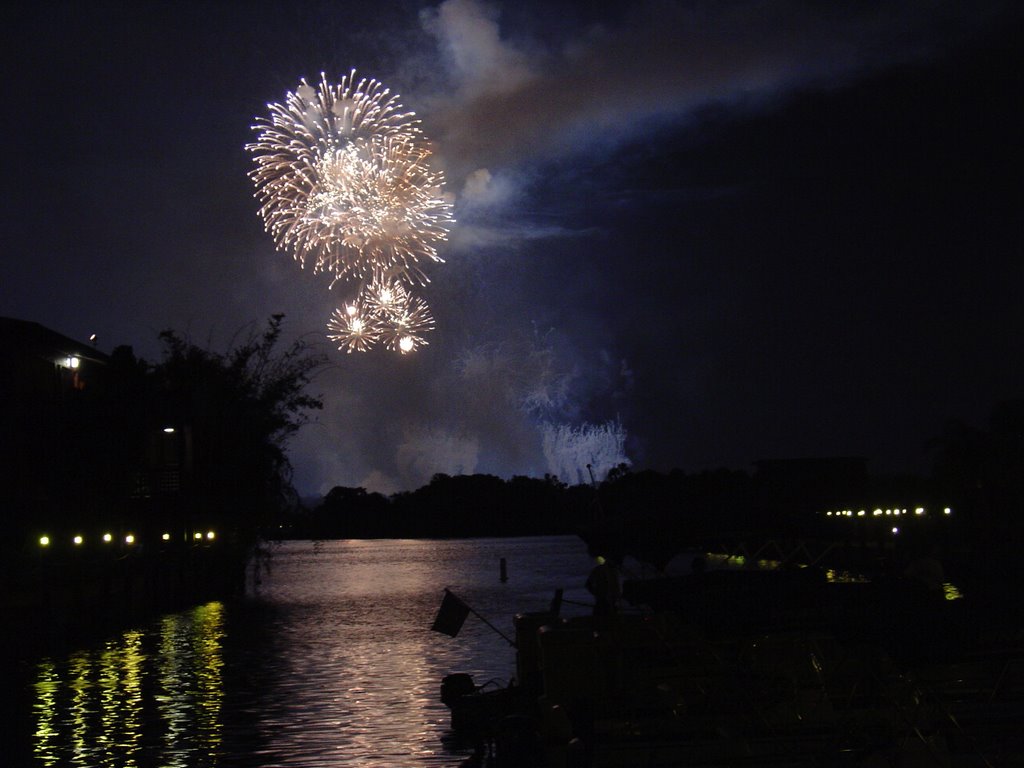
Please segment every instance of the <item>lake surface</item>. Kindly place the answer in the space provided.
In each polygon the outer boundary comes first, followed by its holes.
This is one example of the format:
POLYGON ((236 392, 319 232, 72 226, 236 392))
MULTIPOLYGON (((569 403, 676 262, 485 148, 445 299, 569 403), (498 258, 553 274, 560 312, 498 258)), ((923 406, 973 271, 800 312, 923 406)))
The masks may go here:
MULTIPOLYGON (((69 653, 22 663, 5 692, 13 711, 6 719, 3 765, 189 768, 203 766, 457 766, 468 753, 448 744, 449 711, 438 699, 441 678, 454 671, 470 672, 478 684, 494 679, 506 683, 515 673, 514 648, 472 614, 456 639, 429 630, 447 586, 511 638, 514 613, 545 610, 557 588, 564 588, 566 601, 590 602, 583 585, 592 562, 578 537, 450 540, 356 540, 284 543, 273 548, 269 566, 246 600, 211 603, 161 618, 69 653), (508 581, 499 581, 500 558, 506 558, 508 581)), ((586 612, 586 608, 565 602, 562 614, 586 612)))

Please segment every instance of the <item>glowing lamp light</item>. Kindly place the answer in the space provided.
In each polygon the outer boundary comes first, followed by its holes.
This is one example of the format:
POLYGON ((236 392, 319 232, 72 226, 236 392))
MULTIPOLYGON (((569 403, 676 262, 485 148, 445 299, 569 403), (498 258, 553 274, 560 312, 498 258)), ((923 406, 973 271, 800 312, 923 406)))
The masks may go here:
POLYGON ((925 511, 923 507, 919 507, 915 508, 915 515, 923 515, 925 511))
POLYGON ((944 514, 946 515, 950 515, 951 513, 951 508, 947 507, 945 508, 944 509, 944 514))
POLYGON ((134 535, 130 534, 129 534, 125 536, 125 543, 129 545, 134 544, 135 540, 135 539, 134 535))
POLYGON ((175 429, 174 427, 168 426, 169 427, 164 427, 162 431, 167 434, 174 434, 176 430, 175 429))
POLYGON ((73 543, 76 545, 80 545, 84 542, 83 536, 79 535, 77 535, 73 537, 73 543))
POLYGON ((166 532, 164 533, 163 533, 161 538, 165 541, 169 541, 170 539, 170 534, 166 532))
POLYGON ((897 527, 893 527, 892 529, 892 533, 895 535, 899 533, 899 528, 897 527))
POLYGON ((49 546, 50 542, 50 537, 44 535, 39 538, 39 542, 40 546, 45 547, 49 546))
POLYGON ((105 533, 102 538, 104 542, 109 543, 113 540, 112 534, 108 533, 105 533))
POLYGON ((202 533, 198 532, 194 532, 194 539, 197 540, 201 540, 202 538, 202 533))
POLYGON ((205 537, 209 540, 213 540, 215 537, 215 532, 213 531, 208 531, 205 537))

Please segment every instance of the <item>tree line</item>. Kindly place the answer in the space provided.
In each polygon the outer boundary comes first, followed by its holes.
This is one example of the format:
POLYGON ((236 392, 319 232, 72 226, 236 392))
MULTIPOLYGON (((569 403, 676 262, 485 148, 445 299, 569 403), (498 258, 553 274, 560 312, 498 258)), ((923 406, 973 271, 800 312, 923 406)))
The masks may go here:
POLYGON ((516 477, 506 480, 487 474, 456 476, 438 474, 424 487, 388 497, 359 487, 336 486, 313 508, 296 508, 284 516, 271 536, 287 538, 336 538, 513 536, 577 534, 607 550, 630 554, 661 568, 678 552, 703 545, 711 539, 762 535, 833 538, 876 535, 883 527, 871 519, 843 528, 823 514, 826 509, 882 504, 928 504, 935 519, 946 505, 956 509, 955 521, 942 523, 943 537, 959 536, 961 545, 983 547, 993 557, 1016 557, 1024 543, 1024 399, 997 403, 985 428, 952 421, 929 445, 932 467, 928 474, 868 475, 845 482, 818 484, 801 479, 782 488, 767 472, 722 468, 697 472, 639 470, 620 465, 601 483, 569 486, 550 474, 542 478, 516 477))

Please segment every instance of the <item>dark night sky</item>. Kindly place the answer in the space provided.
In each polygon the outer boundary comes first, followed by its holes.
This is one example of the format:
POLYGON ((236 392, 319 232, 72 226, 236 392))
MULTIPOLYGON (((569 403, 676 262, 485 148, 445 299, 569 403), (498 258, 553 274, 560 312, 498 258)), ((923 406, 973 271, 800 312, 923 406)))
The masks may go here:
POLYGON ((426 292, 439 326, 417 355, 331 353, 331 366, 313 385, 327 407, 291 448, 298 488, 308 494, 342 483, 386 492, 419 486, 437 471, 572 475, 590 460, 601 467, 627 457, 638 468, 748 467, 759 458, 862 454, 881 472, 927 467, 926 443, 951 417, 981 424, 996 401, 1024 395, 1022 160, 1022 14, 1013 2, 638 2, 613 8, 566 0, 501 4, 448 0, 442 3, 34 3, 1 11, 5 85, 4 255, 0 267, 0 315, 34 320, 77 339, 98 333, 103 350, 124 343, 153 360, 158 330, 172 327, 223 350, 241 329, 283 311, 290 334, 320 337, 331 311, 350 290, 303 271, 264 234, 248 178, 250 125, 301 78, 338 77, 352 69, 385 82, 421 117, 456 197, 456 226, 426 292))

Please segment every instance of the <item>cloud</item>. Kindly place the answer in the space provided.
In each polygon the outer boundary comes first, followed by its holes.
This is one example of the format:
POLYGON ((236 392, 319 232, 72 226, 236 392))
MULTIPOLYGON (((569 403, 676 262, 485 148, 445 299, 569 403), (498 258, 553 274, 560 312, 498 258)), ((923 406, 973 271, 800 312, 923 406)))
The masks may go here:
POLYGON ((466 175, 459 198, 460 211, 467 211, 471 213, 494 208, 507 204, 516 200, 520 193, 520 185, 508 173, 498 176, 493 175, 487 168, 479 168, 466 175))
POLYGON ((557 225, 543 225, 525 221, 512 221, 497 219, 488 223, 477 219, 468 223, 461 223, 453 232, 450 238, 448 250, 453 253, 474 252, 483 249, 501 248, 509 250, 524 242, 560 238, 581 238, 594 234, 597 230, 590 228, 573 229, 557 225))
POLYGON ((360 487, 364 488, 370 492, 375 492, 388 496, 400 491, 403 489, 395 479, 386 475, 378 470, 373 470, 355 487, 360 487))
POLYGON ((457 474, 473 474, 477 468, 480 446, 476 437, 457 433, 433 424, 433 426, 420 426, 407 430, 404 441, 398 446, 396 460, 402 484, 407 487, 416 487, 427 483, 436 473, 457 474))
POLYGON ((495 248, 512 249, 525 242, 570 237, 581 237, 594 234, 594 228, 574 228, 548 222, 539 224, 521 212, 525 189, 531 184, 524 174, 507 171, 495 176, 487 168, 480 168, 468 173, 459 196, 456 217, 458 224, 451 234, 448 246, 448 252, 459 253, 495 248))
MULTIPOLYGON (((409 68, 432 72, 422 82, 446 82, 414 99, 456 199, 457 224, 443 254, 449 264, 433 272, 439 337, 413 361, 397 362, 384 355, 365 360, 346 359, 331 388, 332 406, 301 446, 304 486, 357 485, 386 492, 417 487, 436 473, 487 472, 503 476, 553 471, 571 482, 587 481, 587 462, 600 474, 624 461, 633 371, 616 350, 608 350, 602 308, 586 306, 588 273, 568 269, 585 255, 593 229, 575 227, 558 211, 534 202, 538 186, 551 182, 554 198, 574 194, 576 179, 601 185, 585 176, 589 156, 597 162, 638 139, 656 141, 661 127, 684 124, 708 106, 746 107, 769 103, 803 87, 828 87, 882 65, 923 55, 940 36, 943 19, 928 2, 856 4, 841 8, 808 2, 645 2, 631 6, 616 18, 537 38, 521 27, 506 29, 498 6, 474 0, 447 0, 420 15, 421 25, 436 48, 430 61, 419 50, 409 56, 409 68), (560 338, 521 331, 537 315, 558 318, 560 338), (552 309, 552 277, 569 274, 557 295, 567 306, 552 309), (523 253, 542 254, 531 266, 512 262, 523 253), (571 164, 574 172, 552 181, 552 173, 571 164), (618 412, 627 413, 627 422, 606 421, 618 412), (540 239, 559 247, 537 248, 540 239)), ((707 190, 618 190, 623 207, 636 207, 654 195, 708 195, 707 190)))
POLYGON ((423 16, 424 29, 436 39, 449 69, 452 86, 428 101, 429 119, 445 157, 451 179, 467 179, 484 167, 489 171, 593 151, 648 135, 659 121, 684 119, 707 105, 756 102, 774 98, 795 88, 820 85, 925 54, 956 24, 965 32, 985 17, 984 8, 957 11, 931 1, 841 6, 803 2, 646 2, 635 5, 618 26, 593 24, 547 49, 502 37, 497 7, 475 0, 447 0, 423 16))
POLYGON ((440 50, 456 76, 461 99, 471 99, 485 93, 503 93, 512 91, 532 76, 529 55, 501 40, 498 22, 499 11, 495 6, 470 0, 447 0, 434 9, 427 9, 421 14, 423 28, 437 39, 440 50))

